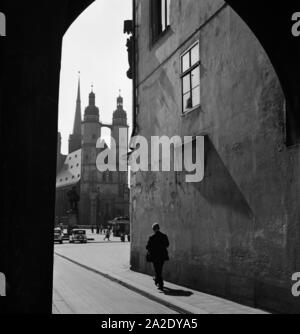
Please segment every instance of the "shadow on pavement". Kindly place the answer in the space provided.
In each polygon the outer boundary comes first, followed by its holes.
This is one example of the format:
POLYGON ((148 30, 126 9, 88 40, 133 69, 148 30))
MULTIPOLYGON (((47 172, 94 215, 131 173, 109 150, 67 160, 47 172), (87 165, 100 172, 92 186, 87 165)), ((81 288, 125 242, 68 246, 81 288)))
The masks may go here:
POLYGON ((163 291, 165 295, 171 296, 184 297, 189 297, 193 295, 193 292, 189 291, 181 290, 176 290, 168 288, 164 288, 164 291, 163 291))

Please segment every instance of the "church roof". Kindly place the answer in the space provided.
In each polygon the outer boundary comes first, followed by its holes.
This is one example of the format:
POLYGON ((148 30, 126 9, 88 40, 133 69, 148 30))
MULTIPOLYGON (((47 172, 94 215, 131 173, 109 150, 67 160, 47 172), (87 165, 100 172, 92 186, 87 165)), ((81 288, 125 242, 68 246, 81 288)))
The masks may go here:
POLYGON ((85 115, 88 116, 99 116, 99 109, 96 105, 96 96, 94 92, 92 90, 91 93, 89 95, 89 104, 85 109, 85 115))
POLYGON ((114 118, 120 119, 118 118, 126 119, 127 117, 127 115, 123 108, 119 107, 118 108, 118 109, 114 111, 113 115, 113 119, 114 118))
POLYGON ((77 150, 67 156, 64 164, 61 170, 58 174, 56 180, 56 189, 60 188, 72 186, 76 185, 81 179, 81 150, 77 150))
POLYGON ((125 110, 123 108, 123 98, 120 94, 117 99, 117 109, 114 111, 113 116, 114 119, 127 119, 127 114, 125 110))
POLYGON ((86 107, 85 111, 85 115, 92 116, 99 116, 99 108, 95 106, 90 106, 86 107))

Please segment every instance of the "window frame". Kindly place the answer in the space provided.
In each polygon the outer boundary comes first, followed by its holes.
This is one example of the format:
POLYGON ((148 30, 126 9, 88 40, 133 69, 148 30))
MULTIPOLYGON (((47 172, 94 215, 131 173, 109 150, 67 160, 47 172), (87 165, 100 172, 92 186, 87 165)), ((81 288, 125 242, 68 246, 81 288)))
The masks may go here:
POLYGON ((181 91, 181 101, 182 115, 184 116, 195 110, 199 109, 201 105, 201 60, 200 41, 198 40, 195 42, 184 51, 180 56, 180 69, 181 91), (199 104, 196 105, 189 109, 186 109, 184 105, 184 98, 189 92, 193 97, 192 93, 194 89, 199 89, 199 104), (198 68, 199 68, 199 84, 193 88, 192 80, 192 76, 191 73, 198 68), (192 66, 192 51, 197 45, 198 47, 198 61, 194 64, 192 66), (184 78, 188 75, 190 76, 189 81, 190 79, 190 87, 189 91, 184 93, 184 78), (188 69, 184 70, 183 65, 183 59, 188 53, 189 55, 189 65, 188 69))
POLYGON ((154 44, 169 30, 171 25, 170 8, 171 4, 171 0, 154 0, 150 0, 150 27, 152 42, 152 44, 154 44), (162 9, 163 1, 165 2, 165 16, 163 20, 163 14, 162 9), (154 2, 159 2, 161 6, 159 6, 154 2), (163 29, 164 24, 165 24, 165 28, 163 29))

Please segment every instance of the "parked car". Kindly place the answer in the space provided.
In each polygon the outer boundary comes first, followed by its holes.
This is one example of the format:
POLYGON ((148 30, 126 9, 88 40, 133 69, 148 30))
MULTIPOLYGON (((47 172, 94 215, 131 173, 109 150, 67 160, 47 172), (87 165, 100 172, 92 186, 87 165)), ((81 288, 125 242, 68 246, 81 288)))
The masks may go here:
POLYGON ((69 238, 69 242, 72 243, 80 242, 81 243, 87 243, 87 238, 86 231, 82 229, 73 229, 69 238))
POLYGON ((64 235, 60 228, 55 228, 54 233, 54 242, 59 242, 57 243, 63 244, 63 239, 64 235))

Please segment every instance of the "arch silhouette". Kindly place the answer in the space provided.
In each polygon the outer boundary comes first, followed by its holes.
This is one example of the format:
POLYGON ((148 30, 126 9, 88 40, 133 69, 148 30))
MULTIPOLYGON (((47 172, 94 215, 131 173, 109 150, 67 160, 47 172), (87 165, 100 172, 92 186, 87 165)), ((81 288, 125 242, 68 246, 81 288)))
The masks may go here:
MULTIPOLYGON (((280 2, 272 2, 272 6, 269 2, 263 2, 259 0, 224 0, 241 18, 247 25, 256 37, 264 49, 270 60, 278 76, 286 99, 287 117, 288 143, 293 143, 300 142, 300 45, 300 38, 296 38, 291 34, 292 22, 292 16, 299 7, 299 1, 295 0, 290 0, 284 3, 284 5, 280 2)), ((77 18, 94 0, 81 0, 70 2, 67 9, 66 24, 65 31, 77 18)), ((133 0, 133 8, 135 8, 136 0, 133 0)))
POLYGON ((268 56, 279 78, 286 99, 287 117, 287 144, 300 143, 300 38, 295 38, 292 33, 292 17, 294 13, 299 7, 299 1, 294 0, 286 1, 283 6, 282 2, 272 2, 272 6, 268 1, 264 2, 257 0, 225 0, 249 27, 261 44, 268 56))
MULTIPOLYGON (((0 76, 0 99, 1 113, 0 132, 2 142, 8 144, 1 147, 1 153, 5 158, 5 163, 1 165, 1 173, 6 176, 2 183, 3 202, 1 214, 2 232, 0 239, 1 266, 5 268, 10 293, 4 312, 31 313, 51 313, 53 248, 50 242, 53 231, 55 196, 55 183, 48 180, 56 180, 56 164, 52 162, 56 153, 58 98, 62 38, 69 27, 76 19, 95 0, 61 0, 58 4, 52 1, 36 2, 32 1, 12 1, 4 0, 1 9, 9 19, 9 35, 14 39, 3 44, 3 50, 0 54, 1 71, 0 76), (24 243, 24 233, 28 233, 28 221, 30 221, 32 239, 35 243, 24 243), (47 119, 47 126, 41 126, 47 119), (17 154, 13 148, 20 148, 17 154)), ((291 31, 292 24, 291 19, 293 12, 300 8, 297 0, 286 1, 283 6, 282 2, 272 2, 272 9, 268 1, 248 0, 225 0, 246 23, 258 39, 268 55, 277 73, 287 100, 288 120, 292 140, 298 140, 297 129, 300 122, 300 38, 293 37, 291 31)))
POLYGON ((80 0, 78 1, 69 1, 67 6, 65 18, 65 22, 64 33, 67 31, 72 24, 95 0, 80 0))

